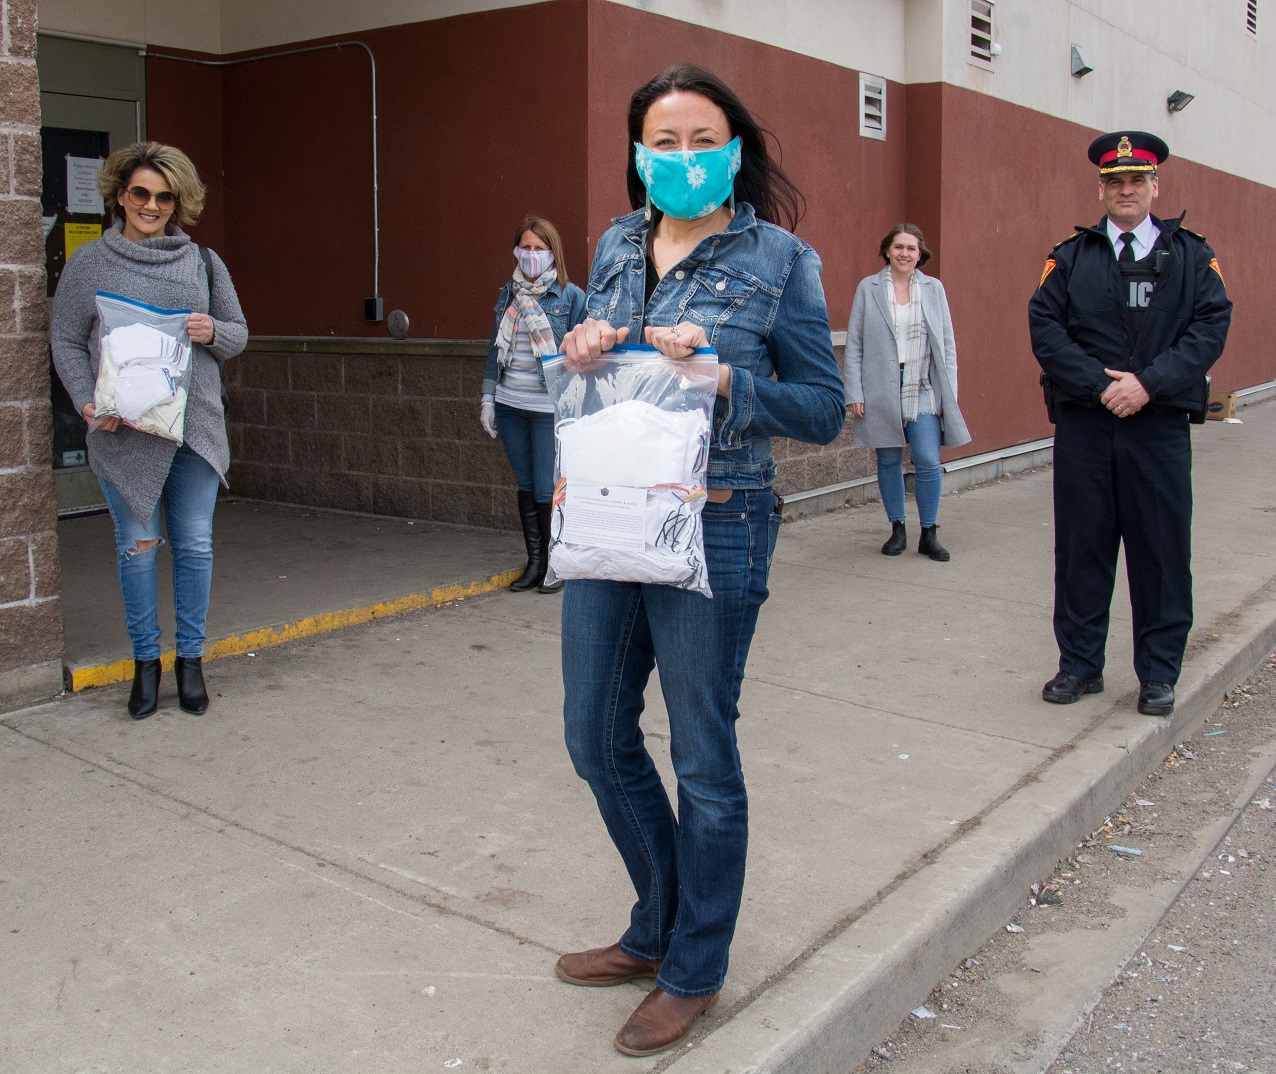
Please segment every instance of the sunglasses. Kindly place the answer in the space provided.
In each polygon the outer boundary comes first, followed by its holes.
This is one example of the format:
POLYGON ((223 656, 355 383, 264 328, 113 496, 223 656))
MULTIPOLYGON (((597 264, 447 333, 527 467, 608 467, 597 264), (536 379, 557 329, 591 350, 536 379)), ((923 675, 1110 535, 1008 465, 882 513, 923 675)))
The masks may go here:
POLYGON ((132 205, 138 209, 146 207, 153 198, 159 208, 164 210, 171 209, 176 203, 176 197, 171 191, 164 191, 156 193, 138 185, 126 189, 125 193, 132 205))

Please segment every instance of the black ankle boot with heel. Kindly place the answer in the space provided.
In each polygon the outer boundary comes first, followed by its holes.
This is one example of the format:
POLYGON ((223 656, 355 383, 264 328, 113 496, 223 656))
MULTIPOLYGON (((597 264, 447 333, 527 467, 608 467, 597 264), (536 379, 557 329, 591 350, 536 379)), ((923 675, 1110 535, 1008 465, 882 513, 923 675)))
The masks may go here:
POLYGON ((906 527, 904 521, 892 521, 892 533, 890 537, 883 545, 881 549, 882 554, 890 556, 900 555, 905 549, 907 545, 906 527))
POLYGON ((127 708, 133 719, 140 720, 150 716, 156 711, 158 703, 158 694, 161 671, 161 661, 157 658, 149 660, 135 660, 135 668, 132 688, 127 708))
POLYGON ((202 657, 186 658, 178 656, 175 660, 174 668, 177 684, 180 708, 187 713, 198 715, 203 714, 208 708, 209 700, 202 672, 202 657))

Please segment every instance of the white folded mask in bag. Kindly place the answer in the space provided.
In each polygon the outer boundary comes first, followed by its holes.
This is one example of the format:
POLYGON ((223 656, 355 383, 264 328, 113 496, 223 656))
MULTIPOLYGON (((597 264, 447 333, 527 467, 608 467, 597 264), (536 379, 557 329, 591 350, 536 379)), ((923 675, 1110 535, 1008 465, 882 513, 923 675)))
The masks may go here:
POLYGON ((654 486, 685 484, 693 480, 705 419, 700 411, 671 412, 639 400, 626 400, 558 426, 560 473, 566 480, 587 484, 650 488, 654 486))
POLYGON ((176 394, 174 380, 164 367, 140 362, 134 362, 122 367, 115 380, 115 405, 120 417, 130 423, 136 423, 146 411, 157 405, 173 400, 176 394))

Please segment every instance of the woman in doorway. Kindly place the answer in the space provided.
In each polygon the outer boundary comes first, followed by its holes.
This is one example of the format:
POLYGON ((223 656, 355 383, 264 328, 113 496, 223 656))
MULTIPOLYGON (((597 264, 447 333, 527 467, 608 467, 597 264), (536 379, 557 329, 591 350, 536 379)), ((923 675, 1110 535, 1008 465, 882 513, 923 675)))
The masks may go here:
POLYGON ((174 666, 180 707, 191 714, 203 713, 209 704, 201 666, 212 573, 212 521, 219 483, 224 483, 230 460, 222 400, 219 362, 241 353, 249 333, 229 274, 217 255, 199 249, 183 229, 198 222, 206 191, 190 159, 181 150, 148 140, 112 152, 102 167, 98 184, 114 223, 100 239, 84 245, 69 258, 56 291, 52 332, 53 357, 59 376, 78 410, 89 424, 87 458, 103 489, 115 528, 117 568, 136 668, 127 711, 140 720, 157 711, 161 670, 157 548, 161 544, 160 503, 164 505, 167 538, 172 552, 176 626, 174 666), (192 343, 192 366, 182 444, 134 429, 114 417, 95 418, 94 395, 100 357, 96 294, 100 290, 166 309, 192 310, 185 324, 192 343))
POLYGON ((542 594, 560 591, 562 583, 545 584, 553 493, 554 451, 554 406, 546 390, 542 360, 556 354, 566 332, 580 323, 584 314, 584 291, 569 281, 559 233, 551 221, 529 214, 516 231, 513 277, 503 285, 496 307, 496 321, 489 346, 480 413, 481 426, 493 439, 499 435, 518 484, 518 510, 528 558, 524 572, 508 587, 516 592, 537 588, 542 594))
POLYGON ((630 100, 627 180, 632 212, 616 219, 597 245, 587 293, 588 318, 563 341, 568 361, 583 366, 630 337, 650 343, 671 359, 688 358, 699 345, 716 347, 720 364, 702 526, 712 598, 673 586, 594 580, 568 580, 563 600, 562 633, 566 742, 577 773, 588 782, 637 893, 627 929, 611 946, 561 956, 555 972, 570 984, 599 986, 653 976, 657 983, 614 1040, 620 1052, 651 1055, 679 1045, 722 988, 743 888, 747 841, 747 799, 735 731, 741 685, 781 519, 769 438, 777 436, 828 444, 844 426, 843 387, 832 348, 818 254, 790 231, 799 216, 800 195, 769 154, 765 133, 731 88, 707 71, 680 63, 641 87, 630 100), (667 710, 678 807, 676 816, 640 729, 645 686, 657 665, 667 710))
POLYGON ((957 404, 957 363, 952 321, 942 282, 919 271, 932 257, 919 227, 904 222, 895 226, 882 241, 878 250, 887 267, 861 281, 855 294, 845 349, 846 410, 854 419, 854 444, 875 448, 879 490, 893 532, 880 550, 884 555, 899 555, 907 548, 903 452, 906 439, 911 448, 915 471, 915 492, 921 527, 918 553, 944 563, 951 555, 937 540, 937 517, 942 484, 939 447, 966 444, 971 438, 957 404))

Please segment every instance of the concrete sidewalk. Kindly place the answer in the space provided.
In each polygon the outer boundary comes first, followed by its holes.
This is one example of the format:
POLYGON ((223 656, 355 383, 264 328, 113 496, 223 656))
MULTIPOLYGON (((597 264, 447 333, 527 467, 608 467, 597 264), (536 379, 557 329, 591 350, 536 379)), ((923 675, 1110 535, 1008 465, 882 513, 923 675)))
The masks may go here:
MULTIPOLYGON (((166 675, 162 711, 140 724, 125 715, 126 685, 86 691, 0 720, 0 797, 8 827, 0 855, 1 953, 9 981, 0 1004, 0 1069, 19 1071, 422 1071, 597 1072, 850 1071, 955 962, 1007 919, 1037 881, 1276 643, 1275 402, 1242 409, 1243 424, 1195 428, 1197 617, 1173 721, 1137 716, 1124 583, 1118 580, 1105 693, 1066 708, 1042 704, 1039 687, 1052 674, 1050 473, 1044 470, 944 498, 940 516, 952 563, 877 554, 885 527, 877 504, 786 525, 746 679, 739 730, 752 801, 750 872, 726 989, 686 1050, 645 1060, 622 1057, 610 1043, 647 983, 588 990, 557 983, 551 968, 558 952, 610 942, 623 930, 632 892, 586 788, 573 774, 561 741, 558 598, 505 592, 435 606, 208 665, 213 708, 201 719, 179 713, 166 675)), ((496 549, 471 541, 475 580, 517 561, 517 542, 492 534, 496 549)), ((649 740, 658 750, 668 739, 658 691, 649 692, 649 740)), ((379 566, 395 585, 420 565, 395 560, 379 566)), ((350 560, 333 558, 324 568, 335 586, 350 560)), ((260 578, 289 573, 263 558, 260 578)))

